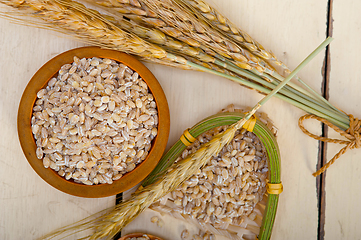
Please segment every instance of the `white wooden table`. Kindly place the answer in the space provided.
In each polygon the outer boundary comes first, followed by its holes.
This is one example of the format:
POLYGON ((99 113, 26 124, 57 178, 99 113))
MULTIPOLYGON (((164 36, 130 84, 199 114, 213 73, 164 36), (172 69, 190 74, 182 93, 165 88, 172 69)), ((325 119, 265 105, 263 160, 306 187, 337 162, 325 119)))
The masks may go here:
MULTIPOLYGON (((49 31, 13 24, 4 19, 0 19, 0 148, 2 157, 0 159, 0 239, 35 239, 57 228, 76 221, 115 204, 115 197, 96 199, 89 199, 70 196, 55 189, 43 181, 31 168, 21 150, 16 130, 17 109, 23 91, 30 78, 49 59, 67 50, 84 45, 49 31)), ((303 134, 297 125, 298 118, 305 114, 301 110, 277 99, 272 99, 260 110, 267 113, 279 129, 278 140, 281 152, 282 181, 284 186, 284 191, 281 195, 273 231, 272 239, 361 239, 361 228, 357 226, 361 213, 359 205, 361 198, 360 188, 361 174, 360 150, 355 150, 346 154, 327 171, 325 193, 325 223, 320 225, 325 231, 324 235, 318 233, 318 199, 316 187, 316 179, 310 174, 315 170, 319 152, 319 143, 303 134)), ((264 0, 213 0, 214 5, 230 19, 262 44, 266 49, 270 49, 292 69, 326 37, 328 1, 322 0, 287 1, 283 0, 268 1, 264 0)), ((146 64, 159 80, 167 96, 171 117, 171 128, 168 147, 178 139, 183 130, 232 103, 242 107, 254 105, 262 96, 254 91, 249 90, 227 80, 204 73, 187 71, 151 64, 146 64)), ((359 17, 361 3, 352 0, 336 1, 329 0, 334 3, 332 12, 334 41, 330 47, 329 82, 330 101, 348 113, 361 117, 359 98, 360 77, 359 58, 361 54, 361 46, 359 42, 361 21, 359 17)), ((166 239, 179 239, 184 223, 169 219, 162 228, 157 228, 149 222, 152 213, 146 212, 125 228, 123 233, 131 232, 135 230, 154 233, 166 239)), ((320 93, 323 78, 322 73, 325 54, 320 54, 298 75, 320 93)), ((316 122, 311 122, 306 124, 313 132, 321 133, 321 125, 316 122)), ((328 160, 337 152, 340 146, 327 145, 328 160)))

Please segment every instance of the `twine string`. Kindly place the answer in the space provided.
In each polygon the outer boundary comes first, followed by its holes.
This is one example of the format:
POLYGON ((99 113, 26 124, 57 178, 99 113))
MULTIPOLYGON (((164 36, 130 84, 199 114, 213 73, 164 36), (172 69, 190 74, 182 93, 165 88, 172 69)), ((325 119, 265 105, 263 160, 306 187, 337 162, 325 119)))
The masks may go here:
POLYGON ((326 171, 326 169, 330 167, 336 160, 350 149, 359 148, 361 147, 361 120, 356 118, 352 114, 348 115, 350 120, 350 127, 345 131, 342 130, 328 121, 324 119, 314 115, 307 114, 307 115, 301 117, 298 123, 301 130, 307 135, 315 139, 320 141, 340 144, 345 146, 329 161, 321 168, 311 175, 315 177, 326 171), (321 137, 311 133, 304 127, 303 122, 308 119, 314 119, 319 121, 325 124, 347 139, 349 140, 334 139, 326 137, 321 137))

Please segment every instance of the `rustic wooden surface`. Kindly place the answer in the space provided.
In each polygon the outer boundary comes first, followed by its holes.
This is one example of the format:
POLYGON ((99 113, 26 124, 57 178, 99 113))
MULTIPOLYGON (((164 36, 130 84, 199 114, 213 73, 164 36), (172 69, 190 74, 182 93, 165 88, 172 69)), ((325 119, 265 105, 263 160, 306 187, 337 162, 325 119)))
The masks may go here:
MULTIPOLYGON (((361 117, 360 108, 360 94, 358 90, 359 78, 361 71, 358 62, 361 52, 361 47, 358 39, 360 33, 361 19, 357 17, 361 8, 361 3, 348 0, 346 1, 334 1, 333 10, 333 37, 336 39, 330 48, 331 60, 330 83, 330 101, 335 104, 347 113, 359 118, 361 117)), ((361 163, 360 159, 361 149, 356 149, 346 153, 331 166, 327 172, 325 189, 326 193, 325 232, 325 239, 361 239, 361 229, 357 223, 361 215, 361 208, 359 207, 361 200, 360 186, 361 178, 360 172, 361 168, 361 163)), ((343 146, 334 144, 328 144, 327 159, 331 159, 343 146)), ((329 131, 330 137, 339 138, 332 130, 329 131)))
MULTIPOLYGON (((63 193, 53 188, 37 176, 25 159, 19 144, 16 127, 17 110, 21 95, 29 79, 47 60, 64 51, 83 45, 72 40, 64 38, 53 32, 12 24, 8 20, 0 19, 0 93, 1 98, 0 111, 0 147, 3 155, 0 160, 0 239, 35 239, 61 226, 74 222, 115 203, 115 198, 89 199, 74 197, 63 193)), ((272 239, 318 239, 318 199, 316 193, 316 180, 311 174, 315 169, 318 156, 318 142, 304 135, 297 126, 298 119, 304 112, 277 99, 272 99, 260 110, 267 113, 279 129, 278 140, 281 152, 282 181, 285 189, 280 198, 272 239)), ((214 4, 236 24, 260 42, 266 49, 270 49, 291 68, 296 66, 326 37, 327 13, 327 1, 281 1, 212 0, 214 4)), ((183 130, 232 103, 241 107, 252 107, 262 96, 254 91, 242 87, 227 80, 204 73, 187 71, 151 64, 146 64, 162 85, 169 103, 171 118, 171 129, 168 146, 174 143, 180 136, 183 130)), ((337 103, 346 111, 358 115, 357 71, 359 26, 357 11, 361 4, 348 0, 349 4, 339 3, 334 6, 334 36, 336 40, 332 44, 331 60, 332 64, 330 93, 332 102, 337 103), (347 74, 342 71, 347 66, 347 74)), ((360 167, 356 151, 347 155, 328 171, 326 187, 326 232, 325 239, 357 239, 361 234, 357 221, 361 213, 357 205, 361 198, 358 188, 360 177, 357 171, 360 167)), ((167 239, 180 239, 180 233, 185 228, 197 231, 185 223, 164 216, 165 225, 159 229, 149 222, 154 213, 147 211, 124 229, 123 233, 135 231, 143 231, 156 234, 167 239)), ((298 75, 320 93, 323 77, 321 73, 325 55, 321 53, 298 75)), ((321 127, 316 121, 306 125, 314 132, 321 133, 321 127)), ((329 158, 336 148, 329 146, 329 158)))

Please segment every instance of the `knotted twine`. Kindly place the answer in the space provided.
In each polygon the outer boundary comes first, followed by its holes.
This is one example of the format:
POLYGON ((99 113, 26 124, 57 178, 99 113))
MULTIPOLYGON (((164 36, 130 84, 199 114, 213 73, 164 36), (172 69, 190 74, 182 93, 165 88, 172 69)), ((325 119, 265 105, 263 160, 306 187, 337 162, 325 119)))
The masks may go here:
POLYGON ((312 174, 315 177, 321 174, 335 162, 339 157, 345 153, 350 149, 359 148, 361 147, 361 136, 360 138, 361 130, 361 120, 353 117, 353 115, 348 115, 350 120, 350 127, 344 131, 339 128, 328 121, 322 118, 318 117, 314 115, 307 114, 299 119, 298 123, 301 130, 307 135, 315 139, 320 141, 340 144, 345 145, 336 155, 321 168, 319 170, 312 174), (303 121, 307 119, 315 119, 325 124, 333 129, 342 136, 349 140, 333 139, 326 137, 322 137, 315 135, 311 133, 303 126, 303 121))

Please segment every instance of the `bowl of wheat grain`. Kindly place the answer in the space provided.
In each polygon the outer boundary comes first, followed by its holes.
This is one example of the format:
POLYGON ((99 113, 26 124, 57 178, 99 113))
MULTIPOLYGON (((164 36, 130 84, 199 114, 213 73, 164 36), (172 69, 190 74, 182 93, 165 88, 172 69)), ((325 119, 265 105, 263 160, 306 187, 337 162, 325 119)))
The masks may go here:
POLYGON ((167 143, 169 132, 169 111, 166 98, 160 85, 152 73, 140 62, 133 57, 119 51, 107 50, 96 47, 82 47, 65 52, 53 58, 40 68, 29 82, 21 98, 18 113, 18 131, 20 143, 27 160, 39 176, 52 186, 68 194, 84 197, 106 197, 125 191, 139 183, 154 169, 162 155, 167 143))

